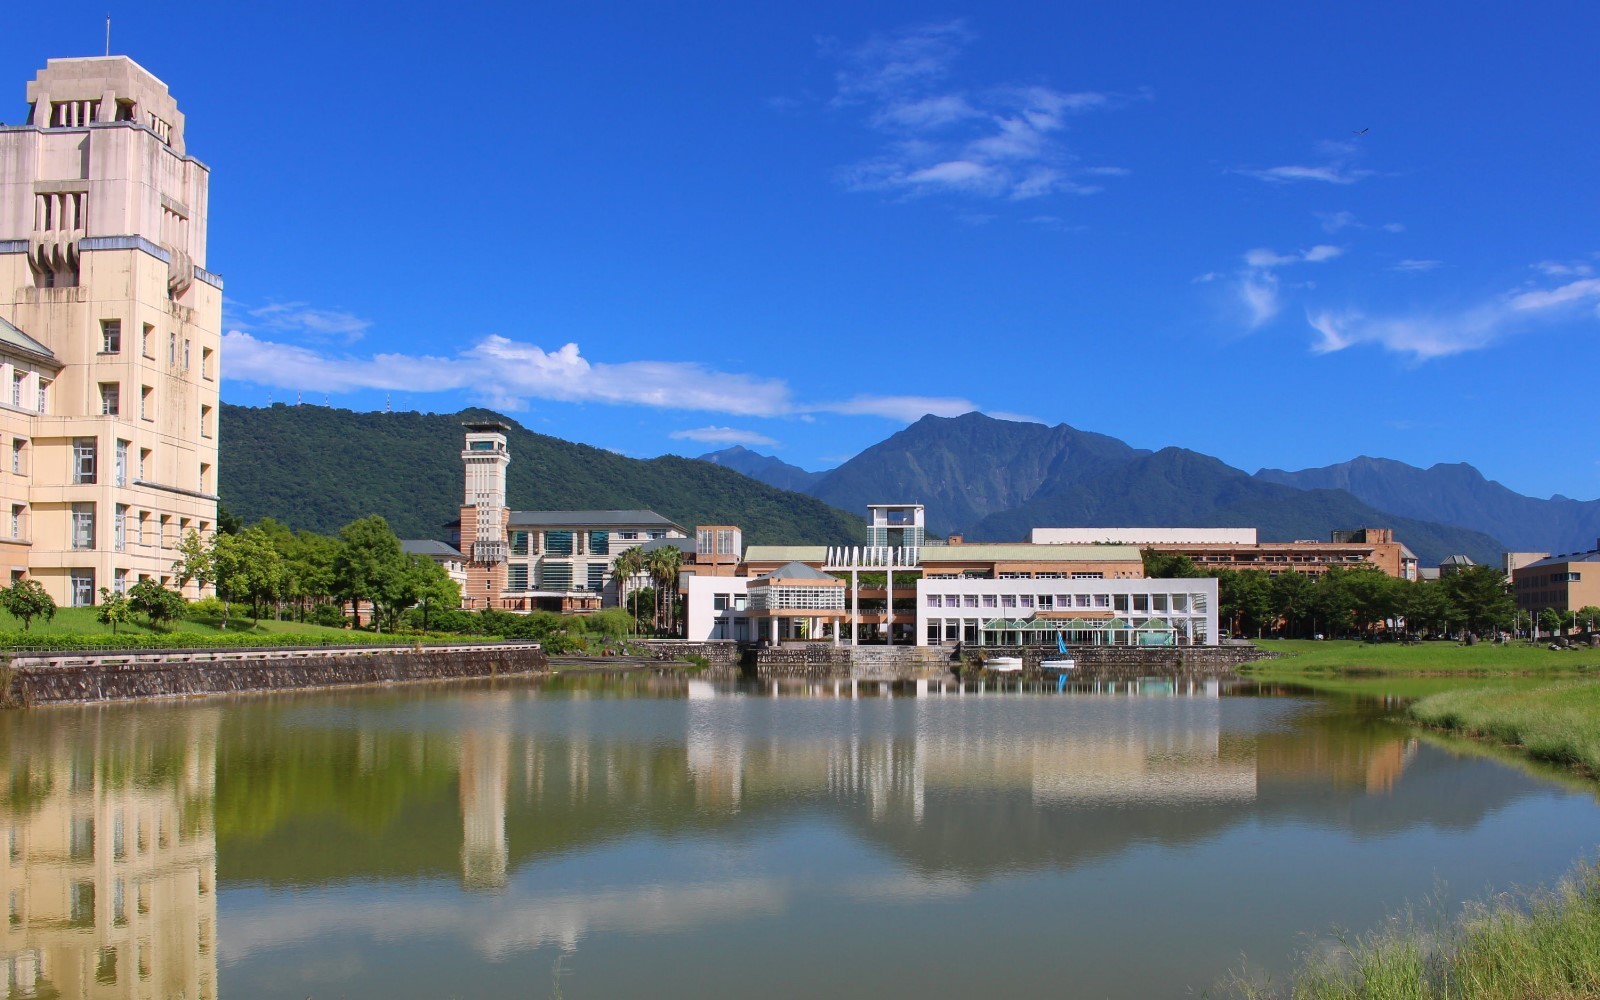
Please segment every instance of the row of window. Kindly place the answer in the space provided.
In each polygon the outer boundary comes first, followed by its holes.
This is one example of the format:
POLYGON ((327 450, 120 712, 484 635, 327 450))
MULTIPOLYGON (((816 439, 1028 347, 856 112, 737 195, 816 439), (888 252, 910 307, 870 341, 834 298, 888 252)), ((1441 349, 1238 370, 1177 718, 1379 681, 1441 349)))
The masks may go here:
POLYGON ((48 390, 51 382, 40 373, 6 365, 11 374, 9 379, 11 390, 9 400, 12 407, 43 414, 47 412, 47 404, 48 390), (29 385, 31 379, 34 383, 31 392, 29 385))
POLYGON ((1519 588, 1554 585, 1575 582, 1581 582, 1581 572, 1560 572, 1551 574, 1531 575, 1525 575, 1516 582, 1519 588))
POLYGON ((930 593, 923 596, 926 608, 1017 609, 1056 611, 1072 609, 1098 609, 1122 612, 1187 612, 1190 607, 1190 595, 1177 593, 1093 594, 948 594, 930 593))
MULTIPOLYGON (((115 503, 111 547, 115 551, 126 551, 130 543, 139 547, 173 548, 188 533, 192 522, 188 517, 180 517, 175 522, 170 514, 162 514, 153 519, 150 511, 139 511, 130 519, 130 505, 115 503)), ((71 547, 76 550, 93 550, 97 548, 97 505, 91 501, 72 504, 71 517, 71 547)), ((18 533, 26 526, 23 519, 27 515, 22 505, 13 505, 12 512, 14 537, 23 537, 18 533)), ((201 534, 209 533, 209 522, 199 521, 194 525, 201 534)))
MULTIPOLYGON (((95 569, 91 568, 73 568, 68 571, 69 575, 72 607, 87 607, 94 606, 97 593, 95 569)), ((150 579, 156 579, 162 587, 172 588, 175 582, 173 577, 164 575, 156 577, 146 574, 139 574, 136 581, 130 581, 128 569, 114 569, 110 590, 116 594, 126 594, 134 582, 150 579)))
MULTIPOLYGON (((167 344, 167 364, 170 369, 177 369, 181 360, 182 371, 190 371, 193 359, 192 340, 185 338, 180 341, 177 333, 169 333, 167 344)), ((119 319, 104 319, 100 321, 101 333, 101 354, 121 354, 123 347, 122 325, 119 319)), ((150 324, 143 324, 141 336, 141 355, 148 360, 156 360, 156 340, 155 327, 150 324)), ((200 353, 200 370, 203 378, 213 379, 214 350, 202 346, 200 353)))
POLYGON ((618 541, 637 542, 643 537, 657 539, 665 537, 665 530, 611 532, 606 530, 575 531, 571 530, 548 530, 544 531, 512 530, 509 534, 510 554, 516 556, 535 554, 566 555, 611 555, 611 539, 614 534, 618 541))
MULTIPOLYGON (((538 569, 538 590, 580 590, 601 591, 604 587, 609 565, 605 563, 579 564, 577 577, 571 563, 562 562, 542 563, 538 569)), ((507 566, 506 592, 519 592, 535 589, 529 585, 533 577, 528 563, 512 563, 507 566)))
MULTIPOLYGON (((108 416, 122 416, 121 400, 122 396, 120 384, 115 382, 99 383, 101 415, 108 416)), ((155 389, 150 386, 140 386, 139 417, 150 422, 156 419, 155 389)), ((202 438, 210 438, 214 436, 213 416, 213 407, 202 403, 200 410, 200 418, 199 431, 202 438)))

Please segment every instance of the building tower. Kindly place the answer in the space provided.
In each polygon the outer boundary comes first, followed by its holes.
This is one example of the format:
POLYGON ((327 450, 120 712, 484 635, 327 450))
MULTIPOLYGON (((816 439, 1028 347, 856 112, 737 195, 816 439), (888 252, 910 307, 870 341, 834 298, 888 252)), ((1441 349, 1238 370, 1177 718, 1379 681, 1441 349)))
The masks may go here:
POLYGON ((869 504, 869 544, 874 547, 895 548, 918 550, 923 547, 925 540, 924 506, 920 504, 869 504))
POLYGON ((462 552, 467 556, 467 585, 463 594, 463 608, 492 607, 496 598, 506 587, 509 512, 506 506, 506 474, 510 461, 506 434, 509 425, 498 422, 468 422, 463 425, 467 430, 465 448, 461 454, 464 465, 464 497, 460 520, 462 552))
POLYGON ((119 591, 146 577, 170 584, 177 543, 186 531, 212 532, 217 514, 217 431, 222 281, 206 269, 208 168, 185 152, 184 119, 164 83, 125 56, 51 60, 26 89, 29 110, 26 124, 0 127, 0 454, 0 585, 26 573, 42 583, 59 605, 92 605, 101 587, 119 591))

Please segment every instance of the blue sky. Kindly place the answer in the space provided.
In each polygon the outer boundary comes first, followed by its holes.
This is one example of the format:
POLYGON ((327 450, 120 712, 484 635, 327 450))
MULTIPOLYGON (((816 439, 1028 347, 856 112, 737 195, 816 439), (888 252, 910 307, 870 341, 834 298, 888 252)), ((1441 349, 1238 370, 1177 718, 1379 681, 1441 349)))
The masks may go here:
MULTIPOLYGON (((498 407, 535 430, 635 455, 692 454, 740 442, 810 469, 832 466, 926 412, 982 411, 1107 432, 1142 447, 1189 446, 1246 469, 1323 465, 1367 453, 1425 465, 1465 460, 1522 493, 1600 496, 1593 371, 1600 320, 1600 195, 1594 178, 1600 8, 1591 3, 972 5, 810 3, 786 9, 687 2, 544 5, 114 5, 113 44, 169 83, 188 118, 188 149, 213 169, 209 266, 227 279, 224 399, 452 411, 471 403, 498 407)), ((24 84, 47 57, 100 53, 105 6, 57 3, 48 18, 17 18, 0 39, 9 92, 0 120, 20 120, 24 84)))

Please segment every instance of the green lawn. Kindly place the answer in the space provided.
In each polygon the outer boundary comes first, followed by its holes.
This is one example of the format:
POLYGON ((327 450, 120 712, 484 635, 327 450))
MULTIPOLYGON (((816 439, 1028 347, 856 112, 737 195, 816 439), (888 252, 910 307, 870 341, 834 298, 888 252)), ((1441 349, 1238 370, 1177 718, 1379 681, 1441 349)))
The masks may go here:
POLYGON ((217 620, 180 620, 153 630, 141 617, 119 624, 116 633, 96 620, 95 608, 61 608, 50 622, 36 617, 29 631, 24 633, 21 621, 0 610, 0 648, 121 648, 158 647, 164 645, 189 647, 219 645, 290 645, 361 644, 412 641, 363 631, 265 619, 253 628, 249 617, 231 617, 226 632, 220 628, 217 620))
POLYGON ((1490 687, 1442 692, 1425 697, 1409 707, 1408 715, 1420 723, 1463 734, 1488 738, 1513 746, 1533 758, 1579 768, 1600 777, 1600 679, 1558 681, 1529 687, 1490 687))
POLYGON ((1600 649, 1554 651, 1520 641, 1502 645, 1481 643, 1471 646, 1445 641, 1432 641, 1413 644, 1387 643, 1372 644, 1346 640, 1259 640, 1256 644, 1262 649, 1282 654, 1280 658, 1251 666, 1251 674, 1281 676, 1305 673, 1340 673, 1505 675, 1514 674, 1575 674, 1600 669, 1600 649))

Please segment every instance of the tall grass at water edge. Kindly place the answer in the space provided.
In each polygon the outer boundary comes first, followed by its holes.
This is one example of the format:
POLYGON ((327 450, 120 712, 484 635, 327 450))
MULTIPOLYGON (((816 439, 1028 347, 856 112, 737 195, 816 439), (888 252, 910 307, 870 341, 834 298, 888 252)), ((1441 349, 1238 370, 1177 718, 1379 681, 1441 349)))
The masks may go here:
POLYGON ((1600 776, 1600 680, 1571 680, 1518 688, 1495 687, 1446 691, 1423 698, 1409 707, 1408 716, 1420 723, 1463 734, 1488 738, 1512 745, 1533 758, 1585 769, 1591 776, 1600 776))
POLYGON ((1413 917, 1396 921, 1377 933, 1310 954, 1288 985, 1278 987, 1238 977, 1226 987, 1231 994, 1253 1000, 1569 1000, 1600 998, 1600 867, 1585 863, 1557 889, 1521 899, 1502 897, 1469 906, 1460 918, 1437 928, 1419 925, 1413 917))

